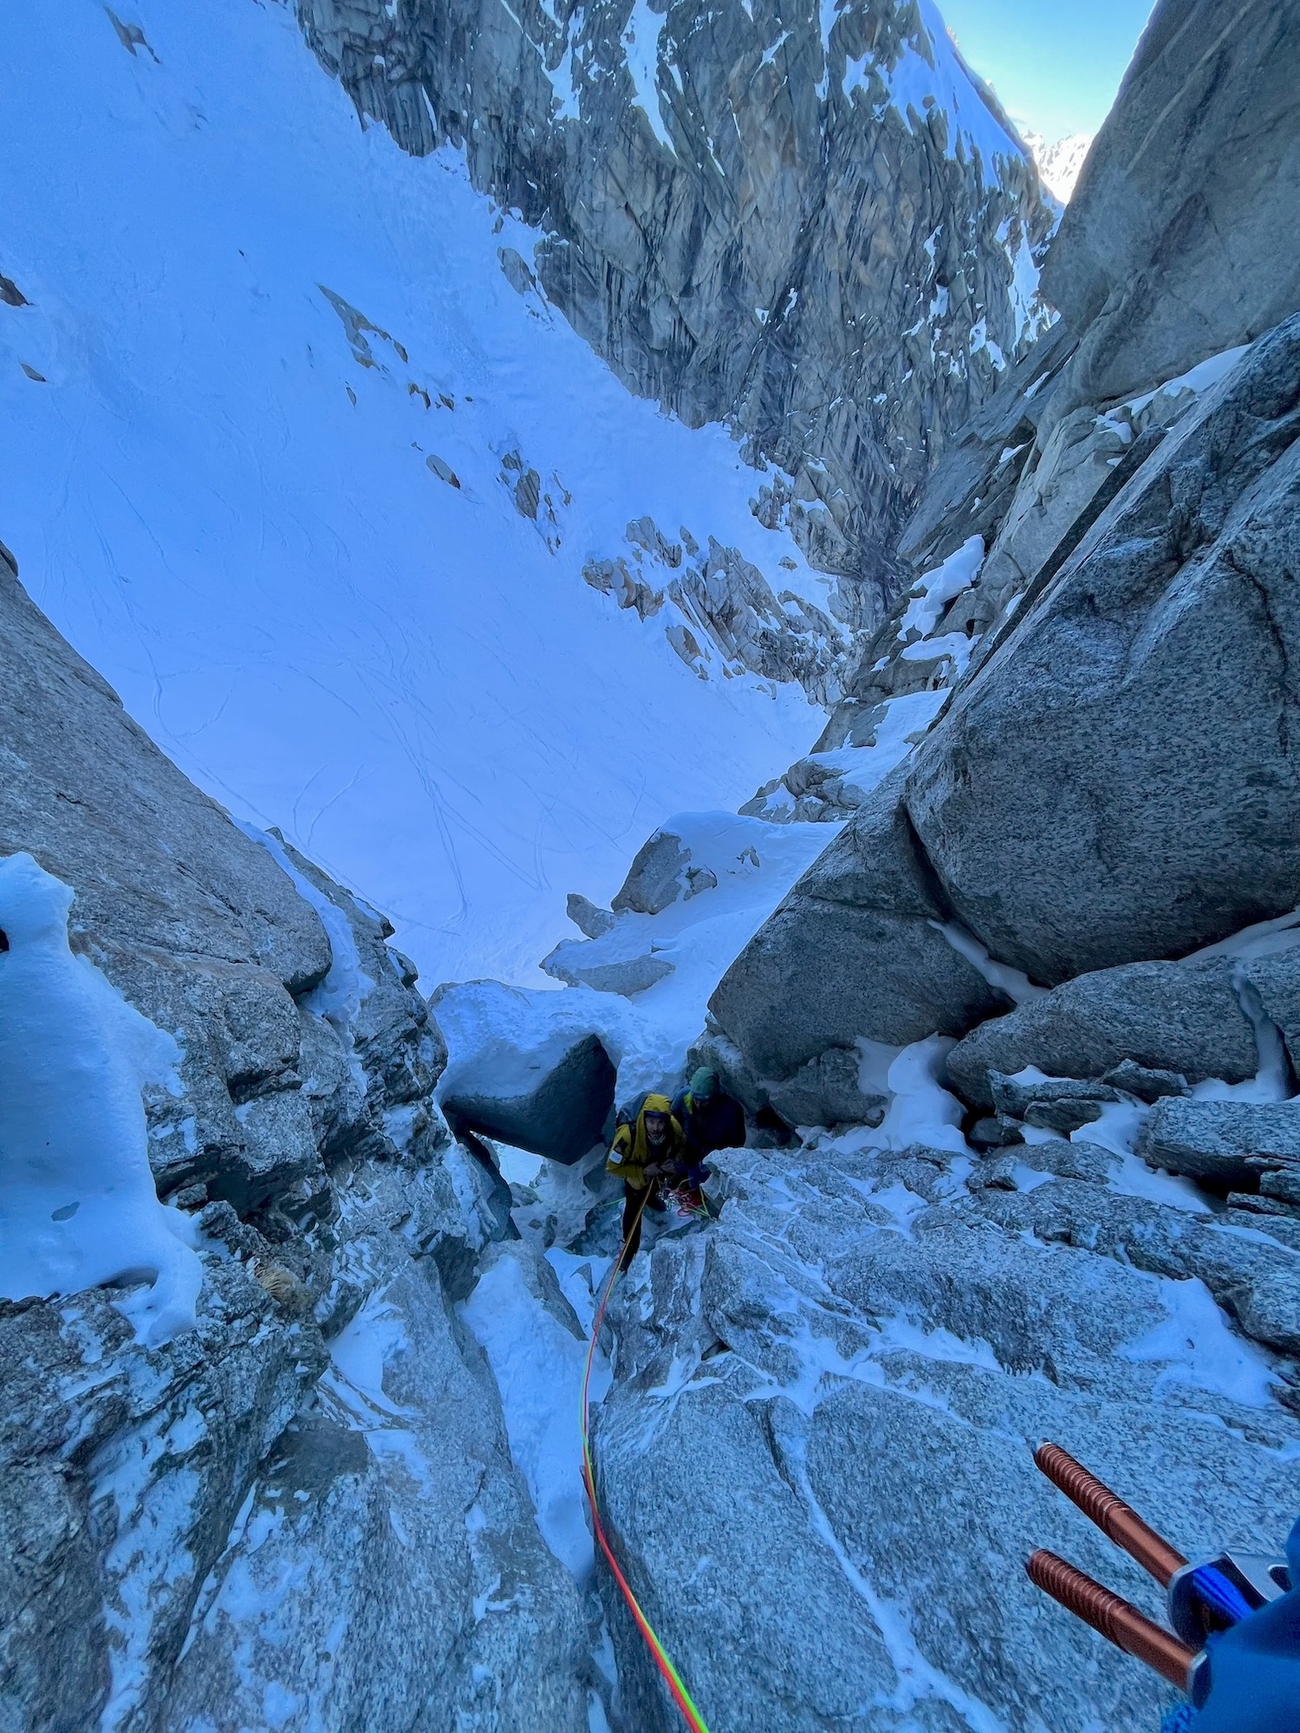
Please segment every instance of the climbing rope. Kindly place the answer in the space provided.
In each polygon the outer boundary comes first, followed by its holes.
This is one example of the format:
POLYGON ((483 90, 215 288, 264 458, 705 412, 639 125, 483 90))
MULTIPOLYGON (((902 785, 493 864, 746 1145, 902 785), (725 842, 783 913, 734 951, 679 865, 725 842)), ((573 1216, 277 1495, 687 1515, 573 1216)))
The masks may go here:
POLYGON ((589 1433, 589 1387, 596 1347, 608 1304, 618 1277, 627 1261, 627 1250, 650 1195, 648 1189, 624 1238, 623 1245, 605 1286, 596 1312, 586 1359, 581 1398, 581 1428, 584 1482, 591 1512, 594 1535, 653 1659, 686 1723, 693 1733, 710 1733, 676 1669, 641 1608, 612 1551, 599 1515, 589 1433))

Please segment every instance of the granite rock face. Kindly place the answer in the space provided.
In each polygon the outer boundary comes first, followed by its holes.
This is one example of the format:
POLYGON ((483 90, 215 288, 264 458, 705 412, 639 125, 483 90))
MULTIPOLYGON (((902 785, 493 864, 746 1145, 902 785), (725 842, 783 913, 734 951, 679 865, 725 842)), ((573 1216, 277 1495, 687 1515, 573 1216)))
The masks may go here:
MULTIPOLYGON (((1192 1555, 1215 1545, 1226 1525, 1275 1551, 1300 1495, 1295 1464, 1279 1471, 1272 1449, 1298 1436, 1296 1418, 1275 1397, 1295 1401, 1300 1255, 1262 1236, 1226 1233, 1210 1217, 1109 1191, 1107 1152, 1049 1142, 975 1164, 920 1146, 893 1154, 826 1141, 794 1151, 741 1150, 715 1157, 722 1216, 710 1235, 661 1240, 637 1265, 618 1310, 618 1378, 598 1417, 596 1465, 615 1545, 636 1593, 717 1733, 812 1733, 873 1703, 872 1726, 952 1730, 983 1723, 1020 1731, 1155 1724, 1166 1696, 1156 1681, 1060 1612, 1025 1579, 1023 1560, 1038 1545, 1057 1549, 1157 1617, 1153 1587, 1034 1470, 1031 1451, 1045 1438, 1063 1443, 1192 1555), (1260 1344, 1238 1345, 1242 1375, 1211 1388, 1178 1361, 1184 1329, 1201 1344, 1222 1328, 1211 1293, 1260 1344), (667 1505, 644 1470, 647 1450, 677 1465, 679 1498, 667 1505), (1272 1306, 1267 1324, 1250 1312, 1257 1300, 1272 1306)), ((622 1676, 636 1727, 668 1733, 674 1711, 629 1641, 622 1676)))
POLYGON ((898 0, 853 0, 825 26, 810 0, 794 10, 728 0, 701 26, 697 8, 607 1, 552 12, 530 1, 517 10, 470 0, 422 0, 395 10, 378 0, 298 0, 307 41, 358 104, 412 153, 463 144, 474 183, 545 231, 534 266, 547 295, 636 392, 654 397, 691 424, 725 419, 781 472, 755 503, 765 522, 787 521, 815 567, 839 576, 835 613, 853 629, 872 622, 897 584, 893 545, 945 439, 994 391, 1003 370, 1047 320, 1035 292, 1035 259, 1054 221, 1020 141, 928 14, 898 0))
POLYGON ((1300 903, 1300 785, 1289 739, 1300 622, 1291 575, 1300 559, 1296 528, 1300 483, 1300 317, 1262 338, 1225 381, 1179 424, 1090 531, 1056 578, 955 700, 917 753, 906 802, 923 847, 958 916, 998 958, 1045 983, 1134 960, 1183 954, 1300 903))
POLYGON ((711 1016, 762 1077, 783 1080, 830 1049, 852 1049, 860 1038, 899 1047, 936 1032, 958 1036, 1011 1003, 985 980, 943 931, 949 912, 916 844, 902 799, 902 776, 898 773, 882 782, 855 819, 815 863, 729 969, 710 1000, 711 1016))
POLYGON ((1106 402, 1180 374, 1208 356, 1259 336, 1300 307, 1300 262, 1281 238, 1290 232, 1300 188, 1300 22, 1290 8, 1256 0, 1226 13, 1210 0, 1166 0, 1155 9, 1115 104, 1092 148, 1044 270, 1043 291, 1082 340, 1058 413, 1079 403, 1106 402))
POLYGON ((0 571, 4 779, 0 795, 0 850, 28 850, 74 889, 73 938, 129 1000, 181 1043, 180 1093, 147 1100, 151 1157, 160 1191, 198 1216, 204 1277, 196 1328, 155 1349, 138 1345, 108 1290, 0 1305, 0 1699, 7 1731, 49 1733, 98 1725, 108 1733, 190 1733, 198 1726, 361 1727, 382 1720, 427 1727, 585 1729, 588 1634, 574 1583, 541 1542, 525 1486, 510 1460, 495 1383, 452 1308, 473 1286, 479 1253, 505 1230, 499 1175, 454 1142, 432 1095, 446 1052, 408 963, 385 943, 391 929, 274 836, 253 841, 182 777, 27 599, 7 558, 0 571))
POLYGON ((1126 1062, 1149 1072, 1170 1072, 1193 1084, 1214 1077, 1233 1084, 1254 1076, 1260 1064, 1254 1031, 1241 1007, 1233 982, 1234 964, 1226 958, 1181 963, 1147 962, 1081 975, 1046 994, 1027 1000, 1007 1016, 983 1023, 947 1054, 947 1075, 965 1099, 985 1108, 994 1104, 991 1074, 1013 1075, 1032 1065, 1052 1078, 1101 1079, 1126 1062))

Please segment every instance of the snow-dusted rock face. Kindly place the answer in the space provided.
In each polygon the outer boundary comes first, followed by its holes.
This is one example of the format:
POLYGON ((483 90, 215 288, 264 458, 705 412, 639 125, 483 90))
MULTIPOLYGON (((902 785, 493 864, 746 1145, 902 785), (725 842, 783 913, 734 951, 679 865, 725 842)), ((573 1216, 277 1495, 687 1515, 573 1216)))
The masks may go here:
MULTIPOLYGON (((873 1729, 1057 1731, 1155 1726, 1172 1693, 1059 1609, 1026 1580, 1023 1561, 1036 1546, 1051 1547, 1158 1617, 1155 1586, 1036 1473, 1031 1453, 1043 1439, 1059 1440, 1192 1557, 1215 1551, 1227 1529, 1274 1553, 1300 1502, 1296 1400, 1300 1253, 1250 1230, 1259 1216, 1214 1217, 1176 1180, 1157 1198, 1126 1195, 1109 1148, 1053 1138, 978 1162, 924 1142, 890 1152, 861 1131, 789 1151, 740 1150, 717 1157, 722 1218, 707 1236, 663 1241, 639 1264, 618 1308, 616 1380, 600 1411, 596 1437, 600 1489, 634 1589, 715 1733, 803 1733, 858 1722, 865 1702, 873 1729), (646 1463, 671 1464, 670 1491, 646 1463)), ((610 1596, 626 1701, 637 1733, 671 1733, 674 1713, 610 1596)))
POLYGON ((1294 592, 1298 498, 1295 408, 1300 398, 1300 316, 1263 338, 1148 460, 1037 599, 1031 590, 1019 618, 919 750, 906 799, 918 836, 960 919, 1001 959, 1044 983, 1140 958, 1182 955, 1300 903, 1300 779, 1288 728, 1300 624, 1294 592))
POLYGON ((641 0, 558 8, 433 0, 393 9, 377 0, 299 0, 304 30, 323 63, 408 150, 424 153, 446 138, 464 144, 474 182, 548 233, 534 264, 547 294, 635 391, 655 397, 692 424, 724 418, 791 478, 760 489, 759 512, 790 523, 813 564, 840 577, 836 612, 852 627, 873 623, 896 586, 893 544, 945 438, 995 389, 1004 367, 1044 325, 1034 261, 1055 220, 1029 157, 988 93, 962 63, 931 0, 857 0, 840 10, 733 0, 704 14, 686 2, 657 11, 641 0))
MULTIPOLYGON (((1300 397, 1300 318, 1289 320, 1255 345, 1203 394, 1093 523, 1096 498, 1084 500, 1075 551, 1055 569, 1042 566, 1014 612, 985 626, 978 640, 941 630, 967 607, 967 630, 979 627, 977 590, 948 597, 958 582, 956 555, 891 622, 897 636, 873 679, 884 683, 919 660, 943 709, 905 764, 857 810, 848 828, 736 960, 710 1006, 757 1074, 781 1077, 816 1054, 806 1045, 816 1030, 824 1048, 852 1046, 854 1036, 913 1041, 922 1033, 888 1031, 911 1004, 929 1029, 961 1036, 990 1012, 950 982, 936 1000, 922 954, 934 949, 938 930, 963 932, 986 957, 1037 983, 1055 984, 1093 971, 1182 956, 1300 903, 1300 789, 1286 722, 1299 649, 1291 573, 1295 569, 1296 449, 1294 407, 1300 397), (925 908, 892 910, 900 837, 925 908), (937 667, 941 654, 965 651, 970 670, 937 667), (898 818, 885 829, 876 807, 898 799, 898 818), (910 640, 909 622, 938 636, 910 640)), ((841 707, 847 732, 905 701, 894 696, 866 712, 841 707)), ((1150 1045, 1133 1023, 1125 1025, 1125 1054, 1141 1058, 1150 1045)), ((864 743, 823 754, 823 761, 870 760, 864 743)))
POLYGON ((473 1286, 479 1251, 507 1228, 508 1194, 498 1177, 454 1143, 431 1094, 446 1053, 386 924, 275 839, 252 840, 169 764, 26 597, 8 560, 0 573, 3 739, 9 766, 0 794, 0 960, 5 1094, 0 1219, 4 1258, 0 1356, 0 1695, 14 1733, 102 1727, 107 1732, 390 1724, 585 1730, 590 1641, 573 1579, 541 1541, 526 1488, 510 1459, 497 1392, 479 1351, 451 1309, 473 1286), (177 1069, 171 1084, 150 1082, 168 1069, 140 1061, 147 1044, 177 1069))

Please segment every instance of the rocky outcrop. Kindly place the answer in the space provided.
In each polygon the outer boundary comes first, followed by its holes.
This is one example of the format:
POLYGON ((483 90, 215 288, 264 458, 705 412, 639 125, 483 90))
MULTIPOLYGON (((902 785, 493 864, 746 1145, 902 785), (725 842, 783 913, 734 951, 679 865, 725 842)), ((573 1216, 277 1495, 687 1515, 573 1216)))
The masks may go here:
MULTIPOLYGON (((724 418, 778 471, 755 502, 765 522, 787 522, 814 566, 839 577, 835 613, 852 628, 871 623, 895 585, 894 543, 944 441, 996 387, 1002 371, 1046 320, 1035 294, 1035 258, 1054 220, 1028 158, 989 94, 967 70, 933 13, 900 0, 858 0, 835 13, 726 0, 701 31, 695 10, 602 2, 559 14, 530 2, 517 10, 471 0, 424 0, 395 10, 378 0, 298 0, 304 31, 323 64, 405 149, 423 154, 447 139, 464 147, 473 181, 545 232, 534 265, 547 294, 635 391, 655 397, 692 425, 724 418)), ((530 287, 517 254, 502 266, 530 287)))
POLYGON ((585 1728, 588 1634, 574 1583, 541 1541, 524 1484, 510 1461, 495 1384, 451 1308, 473 1285, 478 1252, 503 1229, 497 1176, 453 1141, 431 1094, 446 1054, 408 963, 385 942, 392 929, 276 839, 248 837, 168 763, 24 595, 8 558, 0 568, 5 776, 0 792, 0 850, 29 852, 74 890, 72 939, 132 1004, 180 1044, 179 1083, 148 1098, 150 1156, 160 1190, 197 1217, 203 1276, 196 1327, 156 1348, 138 1343, 112 1289, 0 1303, 0 1692, 14 1733, 100 1726, 108 1733, 175 1733, 200 1725, 351 1726, 382 1719, 403 1725, 585 1728))
POLYGON ((1290 1102, 1273 1104, 1208 1100, 1194 1101, 1169 1099, 1158 1103, 1143 1127, 1137 1151, 1151 1166, 1188 1176, 1223 1192, 1256 1193, 1285 1205, 1300 1205, 1300 1109, 1290 1102))
POLYGON ((1045 592, 955 700, 918 752, 908 785, 907 806, 926 853, 960 917, 996 956, 1043 983, 1137 959, 1183 954, 1300 903, 1300 791, 1287 722, 1296 702, 1295 515, 1300 489, 1295 413, 1300 400, 1299 317, 1269 334, 1166 440, 1088 534, 1045 592))
POLYGON ((943 929, 951 916, 917 846, 902 799, 902 772, 882 782, 853 822, 819 858, 724 976, 709 1003, 712 1016, 762 1078, 786 1079, 830 1049, 853 1049, 861 1037, 898 1048, 935 1032, 961 1034, 1011 1003, 981 975, 943 929))
MULTIPOLYGON (((1155 1724, 1165 1695, 1155 1680, 1036 1593, 1022 1561, 1037 1546, 1053 1547, 1158 1617, 1153 1586, 1036 1473, 1031 1452, 1044 1438, 1061 1441, 1194 1557, 1218 1544, 1225 1525, 1273 1551, 1293 1519, 1300 1479, 1272 1453, 1300 1436, 1293 1413, 1300 1334, 1300 1255, 1259 1233, 1236 1235, 1207 1217, 1109 1190, 1106 1152, 1052 1141, 974 1163, 920 1146, 896 1154, 829 1143, 817 1149, 729 1152, 716 1158, 722 1216, 708 1237, 662 1240, 638 1266, 618 1311, 618 1375, 596 1427, 597 1474, 616 1548, 634 1590, 716 1733, 804 1733, 856 1718, 867 1701, 880 1728, 1001 1725, 1015 1733, 1155 1724), (666 1507, 645 1467, 647 1456, 676 1464, 678 1499, 666 1507), (1216 1300, 1257 1343, 1230 1338, 1216 1300)), ((621 1646, 623 1687, 636 1727, 668 1733, 674 1713, 630 1636, 621 1646)), ((608 1597, 617 1640, 624 1615, 608 1597)))
POLYGON ((993 1073, 1011 1076, 1031 1066, 1053 1078, 1104 1079, 1125 1062, 1147 1072, 1167 1072, 1194 1084, 1214 1077, 1235 1084, 1254 1076, 1261 1066, 1253 1028, 1240 1006, 1231 960, 1219 958, 1185 963, 1147 962, 1082 975, 1043 995, 1026 1000, 1008 1015, 982 1024, 955 1046, 947 1057, 947 1075, 968 1102, 987 1107, 994 1105, 993 1073))
POLYGON ((1043 291, 1082 340, 1056 411, 1112 400, 1183 372, 1210 355, 1257 337, 1300 307, 1300 262, 1280 240, 1293 222, 1300 167, 1300 26, 1290 9, 1255 0, 1226 13, 1210 0, 1166 0, 1154 12, 1112 110, 1093 147, 1044 269, 1043 291))

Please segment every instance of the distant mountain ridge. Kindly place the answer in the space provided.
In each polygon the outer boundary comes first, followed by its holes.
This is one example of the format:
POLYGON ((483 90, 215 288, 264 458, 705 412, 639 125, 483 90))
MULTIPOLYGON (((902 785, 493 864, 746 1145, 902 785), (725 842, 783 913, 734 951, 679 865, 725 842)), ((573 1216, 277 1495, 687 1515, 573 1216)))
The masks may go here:
POLYGON ((1035 158, 1041 180, 1050 192, 1064 204, 1068 204, 1073 195, 1080 174, 1092 144, 1094 135, 1081 133, 1069 135, 1049 144, 1041 134, 1026 130, 1022 137, 1035 158))
POLYGON ((706 14, 682 0, 657 11, 643 0, 548 8, 538 0, 417 0, 399 10, 374 0, 297 0, 308 42, 357 103, 414 154, 463 143, 473 183, 547 233, 533 264, 548 296, 634 391, 657 399, 691 425, 724 419, 785 474, 759 498, 765 521, 788 521, 811 563, 838 579, 833 611, 854 629, 873 624, 897 588, 896 539, 948 436, 993 392, 1004 369, 1050 320, 1038 293, 1036 261, 1057 219, 1027 151, 988 90, 965 65, 931 0, 867 0, 779 9, 771 0, 725 0, 706 14))

